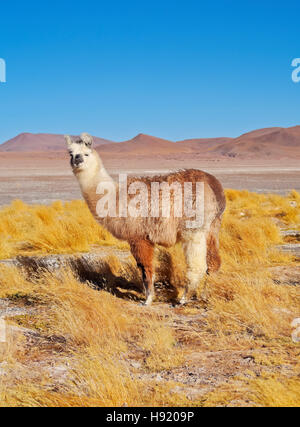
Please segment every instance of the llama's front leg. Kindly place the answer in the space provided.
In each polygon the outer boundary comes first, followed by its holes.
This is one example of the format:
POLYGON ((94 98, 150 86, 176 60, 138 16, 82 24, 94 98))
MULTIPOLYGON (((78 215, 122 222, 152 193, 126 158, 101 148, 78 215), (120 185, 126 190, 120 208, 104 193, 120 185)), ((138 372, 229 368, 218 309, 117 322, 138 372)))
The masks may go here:
POLYGON ((152 272, 148 268, 143 265, 138 266, 140 267, 142 274, 146 298, 144 305, 149 306, 151 305, 155 295, 154 288, 154 276, 152 272))
POLYGON ((154 298, 154 284, 153 265, 154 249, 154 245, 150 242, 146 240, 139 240, 134 242, 130 242, 131 251, 137 262, 137 264, 140 269, 142 273, 143 283, 145 290, 146 298, 145 305, 151 305, 154 298))
POLYGON ((196 231, 192 231, 187 232, 183 240, 183 249, 185 256, 187 268, 187 275, 186 279, 187 281, 185 294, 181 297, 180 302, 181 304, 185 303, 188 299, 197 295, 197 290, 199 285, 204 278, 207 270, 207 250, 206 235, 205 231, 195 230, 196 231))

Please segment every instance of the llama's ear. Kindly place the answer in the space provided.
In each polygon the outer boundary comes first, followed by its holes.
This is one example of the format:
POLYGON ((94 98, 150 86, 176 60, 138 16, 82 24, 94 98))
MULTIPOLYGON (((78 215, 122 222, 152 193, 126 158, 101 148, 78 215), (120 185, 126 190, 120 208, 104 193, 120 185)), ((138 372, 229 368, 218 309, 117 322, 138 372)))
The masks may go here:
POLYGON ((87 133, 82 133, 81 135, 81 139, 83 142, 84 143, 90 148, 92 147, 93 143, 93 137, 87 133))
POLYGON ((68 147, 69 149, 73 143, 73 142, 70 136, 69 135, 65 135, 64 137, 67 143, 68 147))

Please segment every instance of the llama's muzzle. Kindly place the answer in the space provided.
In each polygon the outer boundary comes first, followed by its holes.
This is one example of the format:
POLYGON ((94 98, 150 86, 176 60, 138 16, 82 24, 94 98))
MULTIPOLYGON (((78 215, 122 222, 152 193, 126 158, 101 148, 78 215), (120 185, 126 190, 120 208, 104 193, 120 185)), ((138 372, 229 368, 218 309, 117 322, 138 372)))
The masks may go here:
POLYGON ((83 163, 83 156, 81 154, 77 154, 72 160, 72 165, 76 167, 77 167, 81 164, 83 163))

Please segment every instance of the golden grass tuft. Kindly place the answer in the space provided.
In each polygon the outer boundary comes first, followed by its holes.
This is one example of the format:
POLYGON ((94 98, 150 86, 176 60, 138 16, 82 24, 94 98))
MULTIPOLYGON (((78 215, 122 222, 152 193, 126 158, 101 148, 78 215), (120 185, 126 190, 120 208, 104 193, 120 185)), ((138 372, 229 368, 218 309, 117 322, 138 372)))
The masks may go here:
POLYGON ((43 254, 85 252, 90 251, 93 245, 115 245, 120 248, 126 248, 127 244, 119 241, 111 236, 111 234, 97 224, 86 205, 83 201, 75 201, 63 203, 58 201, 49 206, 38 205, 30 206, 19 200, 0 210, 0 259, 9 258, 18 255, 25 255, 43 254))
POLYGON ((287 196, 283 196, 272 194, 259 194, 251 192, 245 190, 241 191, 229 189, 226 190, 227 208, 227 215, 243 218, 274 218, 281 221, 286 225, 299 224, 300 220, 299 206, 300 206, 300 194, 294 190, 290 192, 287 196))
POLYGON ((267 372, 263 372, 258 378, 254 372, 249 371, 246 378, 236 378, 235 381, 231 381, 218 387, 213 391, 204 396, 200 405, 205 407, 228 406, 275 407, 299 407, 300 401, 300 391, 298 379, 285 377, 281 374, 271 374, 267 372))
POLYGON ((265 346, 271 347, 281 342, 284 345, 291 342, 291 321, 299 316, 300 298, 299 290, 293 287, 276 285, 266 271, 246 273, 222 273, 209 278, 207 285, 208 313, 206 330, 208 331, 206 339, 208 349, 215 349, 215 343, 214 338, 218 340, 218 349, 248 349, 257 343, 264 342, 265 346))
POLYGON ((287 378, 282 375, 266 374, 259 378, 255 379, 249 384, 252 391, 252 398, 259 406, 268 407, 299 407, 300 403, 300 394, 299 379, 291 378, 287 378))

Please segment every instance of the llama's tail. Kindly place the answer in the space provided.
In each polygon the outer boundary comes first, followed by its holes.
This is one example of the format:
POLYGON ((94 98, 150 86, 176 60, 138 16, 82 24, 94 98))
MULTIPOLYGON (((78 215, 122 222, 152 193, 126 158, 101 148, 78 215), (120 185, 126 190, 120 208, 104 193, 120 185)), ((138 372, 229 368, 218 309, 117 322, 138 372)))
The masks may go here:
POLYGON ((221 224, 221 218, 217 217, 212 223, 209 232, 207 236, 207 272, 208 274, 219 270, 221 266, 221 259, 219 251, 219 232, 221 224))

